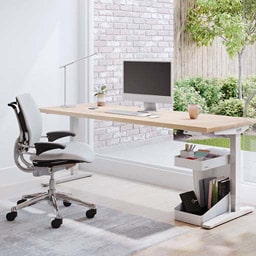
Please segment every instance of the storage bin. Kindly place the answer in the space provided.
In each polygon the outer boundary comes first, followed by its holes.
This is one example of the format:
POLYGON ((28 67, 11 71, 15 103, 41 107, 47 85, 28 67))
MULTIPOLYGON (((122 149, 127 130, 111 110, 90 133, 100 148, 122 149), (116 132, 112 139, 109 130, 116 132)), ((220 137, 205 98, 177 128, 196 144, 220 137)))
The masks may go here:
POLYGON ((218 167, 228 164, 229 160, 229 155, 220 155, 213 158, 208 158, 190 159, 182 158, 182 157, 178 155, 179 156, 175 156, 175 161, 174 161, 176 166, 186 168, 202 171, 218 167))
POLYGON ((229 201, 230 195, 228 194, 218 202, 205 213, 202 215, 198 215, 186 212, 183 209, 182 204, 179 204, 179 205, 175 207, 174 212, 175 220, 176 220, 180 221, 199 226, 202 226, 203 223, 217 216, 229 211, 229 201))

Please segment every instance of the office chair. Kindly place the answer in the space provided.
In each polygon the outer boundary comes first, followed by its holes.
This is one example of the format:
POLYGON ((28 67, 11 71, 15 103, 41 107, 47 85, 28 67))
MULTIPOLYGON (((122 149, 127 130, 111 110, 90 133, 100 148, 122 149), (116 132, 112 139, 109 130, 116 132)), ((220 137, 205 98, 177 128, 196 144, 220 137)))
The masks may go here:
POLYGON ((63 193, 57 192, 55 188, 55 181, 54 176, 55 172, 70 168, 79 163, 85 162, 89 163, 94 161, 95 156, 93 151, 86 143, 72 142, 63 144, 54 142, 57 139, 69 136, 75 136, 73 132, 60 131, 48 132, 46 135, 47 141, 45 142, 40 141, 42 130, 42 118, 38 108, 31 95, 27 94, 16 96, 16 101, 8 104, 15 112, 18 121, 20 133, 15 143, 14 150, 14 157, 15 163, 19 169, 27 173, 31 173, 36 176, 50 175, 48 192, 25 195, 23 195, 21 200, 17 201, 17 205, 11 208, 11 212, 6 214, 6 219, 9 221, 13 221, 17 216, 17 211, 21 209, 32 205, 42 200, 48 200, 54 208, 56 212, 56 216, 51 223, 52 228, 59 228, 63 222, 62 218, 59 212, 59 208, 57 204, 57 200, 62 200, 65 207, 68 207, 73 202, 89 207, 89 210, 85 211, 88 218, 93 218, 97 212, 96 206, 93 204, 85 202, 63 193))

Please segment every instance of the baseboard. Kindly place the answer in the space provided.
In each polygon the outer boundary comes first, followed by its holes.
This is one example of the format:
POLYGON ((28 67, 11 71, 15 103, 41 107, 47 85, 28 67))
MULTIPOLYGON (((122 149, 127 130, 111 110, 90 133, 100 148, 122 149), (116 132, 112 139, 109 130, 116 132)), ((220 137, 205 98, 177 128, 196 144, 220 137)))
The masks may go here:
POLYGON ((170 135, 165 135, 140 141, 135 141, 124 143, 120 143, 120 144, 109 147, 106 147, 98 148, 94 151, 96 151, 98 155, 106 155, 106 153, 112 152, 116 152, 120 150, 123 150, 129 148, 133 148, 142 147, 146 145, 162 143, 167 141, 171 141, 173 140, 173 136, 172 134, 170 135))
POLYGON ((187 171, 180 168, 165 168, 161 166, 151 165, 138 163, 133 161, 113 158, 106 156, 101 155, 97 155, 96 159, 93 163, 89 164, 82 164, 80 168, 88 171, 118 177, 132 180, 147 183, 180 190, 191 190, 193 182, 192 173, 191 171, 187 171))

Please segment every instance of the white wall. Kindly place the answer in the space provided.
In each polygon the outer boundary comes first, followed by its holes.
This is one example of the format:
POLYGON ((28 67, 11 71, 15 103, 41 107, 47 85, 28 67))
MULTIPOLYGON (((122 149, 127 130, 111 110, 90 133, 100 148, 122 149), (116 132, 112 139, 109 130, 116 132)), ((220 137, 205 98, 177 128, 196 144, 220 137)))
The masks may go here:
MULTIPOLYGON (((59 105, 63 103, 63 70, 59 70, 59 66, 77 58, 78 18, 78 4, 77 0, 0 0, 0 134, 1 138, 0 149, 0 171, 6 171, 14 166, 12 155, 14 141, 18 135, 18 128, 15 116, 11 108, 7 107, 8 103, 14 100, 16 95, 27 92, 32 94, 39 106, 59 105)), ((43 130, 68 129, 68 118, 64 117, 43 115, 45 125, 43 130)), ((71 99, 70 103, 75 100, 77 92, 76 87, 77 71, 77 67, 69 67, 67 74, 67 85, 71 88, 68 92, 71 99)))

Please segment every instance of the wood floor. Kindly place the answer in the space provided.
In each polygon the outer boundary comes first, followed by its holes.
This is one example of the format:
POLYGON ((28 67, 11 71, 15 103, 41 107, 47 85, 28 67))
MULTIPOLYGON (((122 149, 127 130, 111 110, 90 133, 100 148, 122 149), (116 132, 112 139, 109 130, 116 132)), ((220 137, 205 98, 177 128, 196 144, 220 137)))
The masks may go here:
MULTIPOLYGON (((58 185, 58 190, 72 193, 75 196, 90 202, 115 209, 150 218, 159 221, 174 224, 180 226, 185 226, 190 230, 185 234, 177 237, 152 247, 146 249, 135 254, 135 256, 153 256, 157 255, 161 256, 190 255, 219 255, 223 256, 228 255, 256 255, 256 214, 252 213, 210 230, 205 230, 199 227, 175 221, 173 209, 179 202, 179 193, 184 191, 179 191, 121 179, 102 175, 95 174, 91 177, 58 185)), ((5 199, 12 198, 24 193, 29 193, 42 191, 43 189, 40 185, 41 177, 30 182, 25 182, 19 186, 15 185, 0 188, 0 199, 5 199)))

